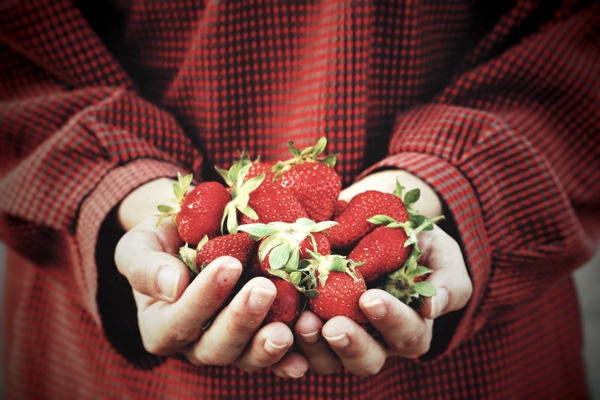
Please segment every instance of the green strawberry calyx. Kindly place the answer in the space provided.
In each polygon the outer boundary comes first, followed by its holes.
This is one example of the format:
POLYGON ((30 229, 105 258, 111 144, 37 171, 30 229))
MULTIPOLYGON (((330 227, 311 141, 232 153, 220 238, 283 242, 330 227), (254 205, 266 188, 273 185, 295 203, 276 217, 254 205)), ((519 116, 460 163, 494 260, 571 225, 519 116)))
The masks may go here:
POLYGON ((168 205, 158 205, 157 209, 160 213, 158 216, 157 226, 161 223, 164 218, 171 217, 174 219, 177 214, 181 211, 181 203, 183 199, 187 193, 193 180, 193 174, 189 174, 183 177, 178 171, 178 181, 173 184, 173 191, 175 196, 172 200, 174 206, 168 205))
POLYGON ((328 155, 330 156, 320 157, 321 153, 325 150, 327 143, 326 137, 321 137, 314 146, 309 146, 302 150, 295 147, 292 140, 288 141, 288 147, 293 157, 289 160, 277 162, 270 170, 275 173, 275 180, 279 178, 284 173, 292 168, 293 166, 307 162, 312 162, 324 164, 331 167, 335 166, 338 154, 328 155))
POLYGON ((202 270, 202 268, 199 269, 196 264, 196 260, 198 249, 205 244, 208 240, 208 236, 205 235, 198 245, 196 249, 192 248, 186 243, 179 248, 179 253, 176 257, 180 260, 188 267, 192 279, 196 277, 202 270))
POLYGON ((328 221, 316 222, 307 218, 300 218, 293 223, 277 222, 272 222, 268 224, 254 223, 256 224, 245 224, 238 227, 237 231, 243 231, 249 234, 252 239, 256 240, 260 240, 264 239, 259 247, 259 260, 263 262, 268 254, 269 258, 269 272, 277 276, 279 271, 283 271, 285 275, 297 269, 299 262, 300 245, 307 237, 311 239, 313 250, 317 248, 313 233, 322 232, 338 224, 333 221, 328 221))
POLYGON ((238 225, 237 212, 238 210, 252 219, 257 220, 258 216, 254 210, 249 205, 250 193, 259 187, 265 178, 264 174, 251 178, 246 181, 244 179, 252 165, 252 163, 242 161, 234 163, 228 171, 215 166, 216 171, 220 174, 230 188, 232 199, 226 206, 222 217, 221 226, 227 228, 228 233, 233 233, 237 231, 238 225))

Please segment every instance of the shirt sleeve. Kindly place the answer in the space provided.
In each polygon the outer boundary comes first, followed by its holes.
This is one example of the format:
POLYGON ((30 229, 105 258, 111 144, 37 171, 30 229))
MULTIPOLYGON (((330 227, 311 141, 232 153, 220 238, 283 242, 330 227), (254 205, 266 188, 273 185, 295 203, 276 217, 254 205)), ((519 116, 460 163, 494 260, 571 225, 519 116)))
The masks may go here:
POLYGON ((35 2, 21 2, 17 4, 3 6, 0 18, 0 57, 4 64, 0 71, 0 155, 2 162, 0 173, 0 238, 16 251, 34 261, 68 289, 80 294, 92 315, 96 315, 96 267, 94 260, 98 231, 108 212, 130 191, 144 182, 160 177, 176 175, 177 171, 195 172, 199 177, 202 158, 172 115, 143 99, 133 83, 112 57, 75 7, 68 2, 58 2, 38 8, 35 2))
POLYGON ((451 83, 433 102, 414 107, 397 115, 387 157, 373 168, 392 167, 406 169, 428 182, 442 198, 455 222, 474 288, 474 293, 446 350, 450 350, 487 325, 500 322, 525 303, 543 294, 546 289, 570 277, 571 272, 594 254, 599 232, 600 183, 599 110, 598 50, 599 36, 598 4, 576 10, 555 10, 541 20, 540 10, 516 5, 471 52, 451 83))

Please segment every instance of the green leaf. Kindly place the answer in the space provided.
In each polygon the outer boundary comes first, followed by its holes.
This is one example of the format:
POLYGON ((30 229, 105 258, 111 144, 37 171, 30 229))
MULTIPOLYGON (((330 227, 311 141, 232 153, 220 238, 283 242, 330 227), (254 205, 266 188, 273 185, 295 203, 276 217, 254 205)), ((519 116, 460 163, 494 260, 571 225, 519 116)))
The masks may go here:
POLYGON ((418 201, 420 197, 420 188, 416 188, 409 191, 405 194, 403 202, 406 204, 412 204, 418 201))
POLYGON ((248 224, 242 225, 238 227, 238 231, 242 231, 248 233, 254 238, 262 238, 278 233, 278 230, 266 224, 258 223, 248 224))
POLYGON ((287 263, 289 259, 290 255, 290 248, 289 243, 283 242, 278 246, 274 247, 269 254, 269 261, 270 267, 276 269, 280 269, 284 267, 287 263))
POLYGON ((327 140, 326 137, 321 137, 313 148, 312 153, 315 157, 321 154, 325 149, 327 144, 327 140))
POLYGON ((410 219, 412 223, 415 228, 423 224, 430 219, 426 216, 418 214, 414 214, 410 216, 410 219))
POLYGON ((260 185, 264 180, 266 175, 264 174, 260 174, 262 175, 256 176, 251 178, 245 182, 240 186, 239 187, 239 191, 247 195, 259 187, 260 185))
POLYGON ((301 151, 294 146, 293 147, 294 141, 290 140, 288 142, 288 147, 290 151, 295 158, 299 158, 301 154, 301 151))
POLYGON ((431 297, 435 295, 436 294, 436 290, 434 286, 429 282, 425 281, 421 281, 414 284, 414 289, 420 296, 431 297))
POLYGON ((313 289, 307 289, 309 290, 305 290, 304 293, 309 299, 314 299, 318 297, 319 296, 319 292, 317 290, 313 289))
POLYGON ((393 194, 399 198, 402 199, 403 191, 406 189, 400 184, 399 180, 396 180, 396 185, 393 194))
POLYGON ((227 230, 229 233, 233 233, 237 232, 238 225, 237 216, 236 206, 234 202, 229 202, 226 207, 223 216, 221 225, 223 226, 225 221, 226 221, 227 230))
POLYGON ((266 270, 272 275, 280 278, 285 280, 289 280, 290 278, 287 272, 284 271, 280 269, 272 269, 270 268, 266 270))
POLYGON ((184 246, 180 247, 179 252, 180 260, 182 260, 191 271, 197 275, 199 272, 196 265, 196 261, 197 251, 189 247, 187 243, 184 246))
POLYGON ((286 271, 293 271, 298 269, 299 261, 299 249, 297 246, 293 246, 291 249, 288 261, 284 267, 286 271))
POLYGON ((367 219, 368 222, 379 225, 386 225, 390 223, 396 222, 396 220, 386 215, 381 214, 377 214, 367 219))
POLYGON ((161 213, 169 213, 173 211, 174 209, 173 207, 166 205, 158 205, 157 208, 161 213))
POLYGON ((229 171, 215 166, 215 169, 228 186, 230 186, 234 185, 234 184, 229 177, 229 171))
POLYGON ((255 211, 255 210, 248 205, 241 209, 240 210, 243 214, 247 216, 251 219, 254 220, 258 220, 259 218, 258 214, 255 211))
POLYGON ((342 272, 346 272, 347 270, 347 260, 340 256, 335 256, 331 258, 331 262, 329 270, 332 271, 342 272))
POLYGON ((321 232, 330 228, 336 225, 338 225, 338 223, 334 221, 322 221, 320 222, 315 224, 310 230, 310 232, 321 232))
POLYGON ((418 266, 411 271, 410 271, 408 275, 413 278, 433 272, 433 270, 423 266, 418 266))
POLYGON ((288 281, 294 285, 295 286, 301 285, 300 284, 302 280, 302 273, 298 272, 299 271, 295 271, 289 274, 289 276, 288 281))

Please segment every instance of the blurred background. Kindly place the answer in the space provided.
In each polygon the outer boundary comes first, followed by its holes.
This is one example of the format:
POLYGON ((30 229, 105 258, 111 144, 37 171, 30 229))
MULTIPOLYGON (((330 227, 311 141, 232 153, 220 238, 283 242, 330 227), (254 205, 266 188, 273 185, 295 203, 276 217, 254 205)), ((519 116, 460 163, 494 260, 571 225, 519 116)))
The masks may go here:
MULTIPOLYGON (((578 288, 583 322, 584 347, 583 351, 587 366, 587 375, 589 384, 591 400, 600 400, 600 288, 598 287, 600 283, 600 251, 598 251, 593 259, 589 261, 586 265, 577 270, 574 276, 578 288)), ((4 286, 5 250, 3 243, 0 242, 0 285, 4 286)), ((2 370, 6 367, 3 364, 5 349, 0 349, 0 394, 2 394, 4 385, 2 370)), ((0 315, 4 315, 4 306, 1 301, 4 296, 0 296, 0 315)), ((0 324, 0 335, 4 335, 4 326, 0 324)), ((4 293, 3 289, 0 293, 4 293)))

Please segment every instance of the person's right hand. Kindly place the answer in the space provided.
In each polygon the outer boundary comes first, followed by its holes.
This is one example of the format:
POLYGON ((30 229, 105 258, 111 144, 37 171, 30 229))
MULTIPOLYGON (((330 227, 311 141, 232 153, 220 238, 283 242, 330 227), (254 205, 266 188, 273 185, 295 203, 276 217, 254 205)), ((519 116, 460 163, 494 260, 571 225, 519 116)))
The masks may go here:
POLYGON ((262 322, 276 294, 275 286, 267 278, 255 278, 246 283, 237 294, 230 299, 232 292, 242 273, 242 266, 238 260, 232 257, 222 257, 209 264, 191 283, 189 273, 184 263, 174 256, 182 244, 175 227, 170 220, 164 220, 156 227, 157 217, 148 217, 127 232, 118 243, 115 253, 115 260, 119 272, 125 276, 131 284, 138 311, 138 323, 144 346, 148 352, 157 355, 183 354, 193 365, 234 365, 249 372, 269 367, 280 377, 302 377, 308 368, 307 360, 297 353, 289 352, 294 340, 292 331, 283 323, 272 323, 262 327, 262 322))

